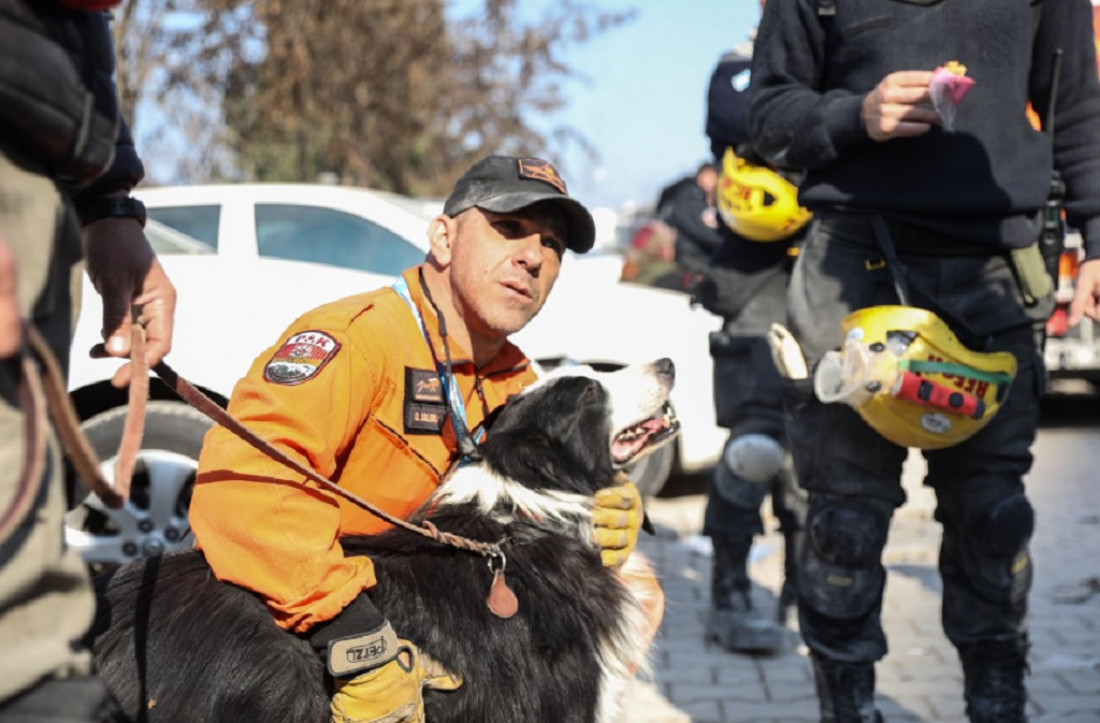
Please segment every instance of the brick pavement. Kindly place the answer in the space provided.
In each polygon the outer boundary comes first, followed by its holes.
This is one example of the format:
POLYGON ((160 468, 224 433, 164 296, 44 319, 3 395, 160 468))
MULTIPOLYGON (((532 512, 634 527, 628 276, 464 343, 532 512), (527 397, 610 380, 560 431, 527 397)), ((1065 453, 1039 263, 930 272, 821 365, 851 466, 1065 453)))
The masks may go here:
MULTIPOLYGON (((705 499, 701 493, 650 501, 648 509, 659 535, 642 540, 640 548, 654 560, 667 594, 666 615, 655 648, 653 675, 635 681, 623 720, 640 723, 817 723, 818 713, 810 665, 796 632, 791 632, 788 650, 776 656, 736 656, 702 640, 709 595, 710 541, 699 537, 705 499)), ((1029 481, 1050 476, 1053 464, 1076 458, 1079 468, 1052 476, 1080 480, 1080 494, 1066 494, 1057 487, 1030 485, 1039 520, 1033 550, 1037 573, 1031 599, 1032 642, 1029 713, 1032 723, 1100 721, 1100 508, 1100 496, 1083 481, 1096 478, 1088 466, 1100 445, 1100 431, 1081 434, 1042 432, 1040 446, 1049 439, 1074 451, 1044 455, 1036 448, 1037 462, 1029 481)), ((965 721, 961 672, 956 653, 944 636, 939 621, 940 582, 936 566, 940 529, 931 518, 934 496, 919 485, 924 463, 915 456, 907 466, 905 481, 911 500, 896 513, 884 559, 888 572, 883 617, 891 652, 876 666, 878 706, 889 723, 965 721)), ((750 566, 756 606, 769 615, 773 611, 782 576, 782 540, 772 520, 766 520, 768 533, 756 541, 750 566)))

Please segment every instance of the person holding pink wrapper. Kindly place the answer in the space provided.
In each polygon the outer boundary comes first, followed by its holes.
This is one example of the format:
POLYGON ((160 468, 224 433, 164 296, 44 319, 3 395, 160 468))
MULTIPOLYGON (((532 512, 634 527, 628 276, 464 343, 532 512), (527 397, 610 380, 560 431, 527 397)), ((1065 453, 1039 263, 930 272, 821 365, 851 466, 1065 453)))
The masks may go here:
MULTIPOLYGON (((1044 382, 1043 333, 1055 301, 1039 238, 1056 171, 1064 188, 1066 222, 1081 233, 1085 250, 1068 321, 1100 320, 1100 98, 1090 0, 785 0, 766 3, 754 47, 749 118, 751 146, 773 167, 804 170, 797 201, 813 213, 786 290, 786 336, 801 353, 807 371, 866 329, 843 326, 855 312, 900 308, 933 313, 965 349, 977 354, 1009 353, 1019 365, 999 411, 977 434, 919 452, 928 466, 924 484, 934 491, 942 537, 937 565, 942 585, 941 625, 958 654, 969 723, 1027 723, 1028 597, 1033 573, 1029 545, 1037 520, 1024 484, 1031 467, 1044 382), (1035 108, 1045 132, 1031 126, 1027 106, 1035 108)), ((881 563, 894 512, 907 501, 901 478, 911 437, 882 433, 846 404, 829 404, 801 376, 785 389, 785 426, 799 485, 809 493, 797 585, 800 634, 810 653, 822 723, 883 723, 876 699, 875 665, 888 654, 882 619, 887 570, 881 563)), ((906 430, 952 429, 951 418, 923 415, 899 426, 906 430)), ((877 346, 903 348, 911 331, 892 325, 877 346)))
POLYGON ((974 79, 966 76, 967 67, 955 61, 951 61, 936 68, 933 72, 929 87, 929 92, 934 108, 941 118, 943 127, 945 131, 953 132, 958 106, 974 84, 974 79))

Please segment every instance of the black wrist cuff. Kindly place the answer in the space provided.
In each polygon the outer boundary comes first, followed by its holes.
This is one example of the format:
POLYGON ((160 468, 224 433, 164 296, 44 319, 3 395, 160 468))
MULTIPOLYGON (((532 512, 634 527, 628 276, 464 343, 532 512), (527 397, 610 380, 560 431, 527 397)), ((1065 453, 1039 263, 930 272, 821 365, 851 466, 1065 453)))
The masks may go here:
POLYGON ((319 625, 307 632, 306 638, 325 662, 330 674, 340 677, 376 667, 390 660, 396 653, 396 637, 389 623, 377 609, 366 593, 362 593, 354 600, 336 617, 319 625))
POLYGON ((146 210, 144 204, 137 199, 130 197, 107 197, 90 199, 84 198, 79 199, 74 202, 76 212, 82 226, 104 218, 132 218, 136 220, 144 227, 146 220, 146 210))

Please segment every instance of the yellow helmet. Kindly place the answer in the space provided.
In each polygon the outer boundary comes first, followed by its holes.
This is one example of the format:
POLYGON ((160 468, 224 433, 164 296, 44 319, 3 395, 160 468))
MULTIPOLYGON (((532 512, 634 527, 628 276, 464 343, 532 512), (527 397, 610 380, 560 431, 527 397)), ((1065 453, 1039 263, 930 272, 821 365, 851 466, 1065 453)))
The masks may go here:
POLYGON ((889 440, 901 446, 934 449, 952 446, 972 436, 987 424, 1005 402, 1017 370, 1017 359, 1009 352, 977 353, 966 348, 938 316, 927 310, 908 306, 884 305, 857 310, 841 321, 845 339, 842 350, 827 352, 814 373, 814 391, 822 402, 844 402, 852 406, 871 427, 889 440))
POLYGON ((807 224, 812 214, 797 203, 797 187, 767 167, 755 165, 736 155, 732 148, 727 148, 723 156, 717 195, 717 208, 726 226, 739 235, 752 241, 769 242, 787 239, 807 224))

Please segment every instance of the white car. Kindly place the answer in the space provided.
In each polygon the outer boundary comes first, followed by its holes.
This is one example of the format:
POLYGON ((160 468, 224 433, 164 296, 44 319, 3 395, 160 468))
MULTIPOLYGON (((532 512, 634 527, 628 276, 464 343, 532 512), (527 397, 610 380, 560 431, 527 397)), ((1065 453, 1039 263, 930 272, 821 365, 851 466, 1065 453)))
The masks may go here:
MULTIPOLYGON (((324 185, 244 184, 140 189, 134 193, 148 208, 147 234, 179 293, 173 347, 166 360, 176 371, 223 405, 253 360, 301 313, 322 303, 392 283, 397 274, 424 259, 433 204, 381 192, 324 185)), ((683 430, 678 442, 640 461, 630 474, 647 494, 656 493, 672 472, 694 473, 715 463, 726 435, 714 424, 712 370, 706 334, 720 326, 718 317, 691 306, 684 294, 619 283, 620 258, 593 252, 583 256, 567 254, 559 279, 543 311, 513 340, 544 368, 571 362, 611 368, 667 356, 675 362, 677 380, 671 399, 683 430)), ((202 437, 211 422, 154 380, 142 448, 135 473, 131 502, 116 512, 87 497, 68 515, 67 540, 91 563, 115 563, 192 544, 186 511, 202 437)), ((109 475, 125 415, 125 394, 108 383, 119 362, 89 359, 86 350, 100 340, 101 304, 88 282, 71 355, 70 391, 86 432, 109 475)))

